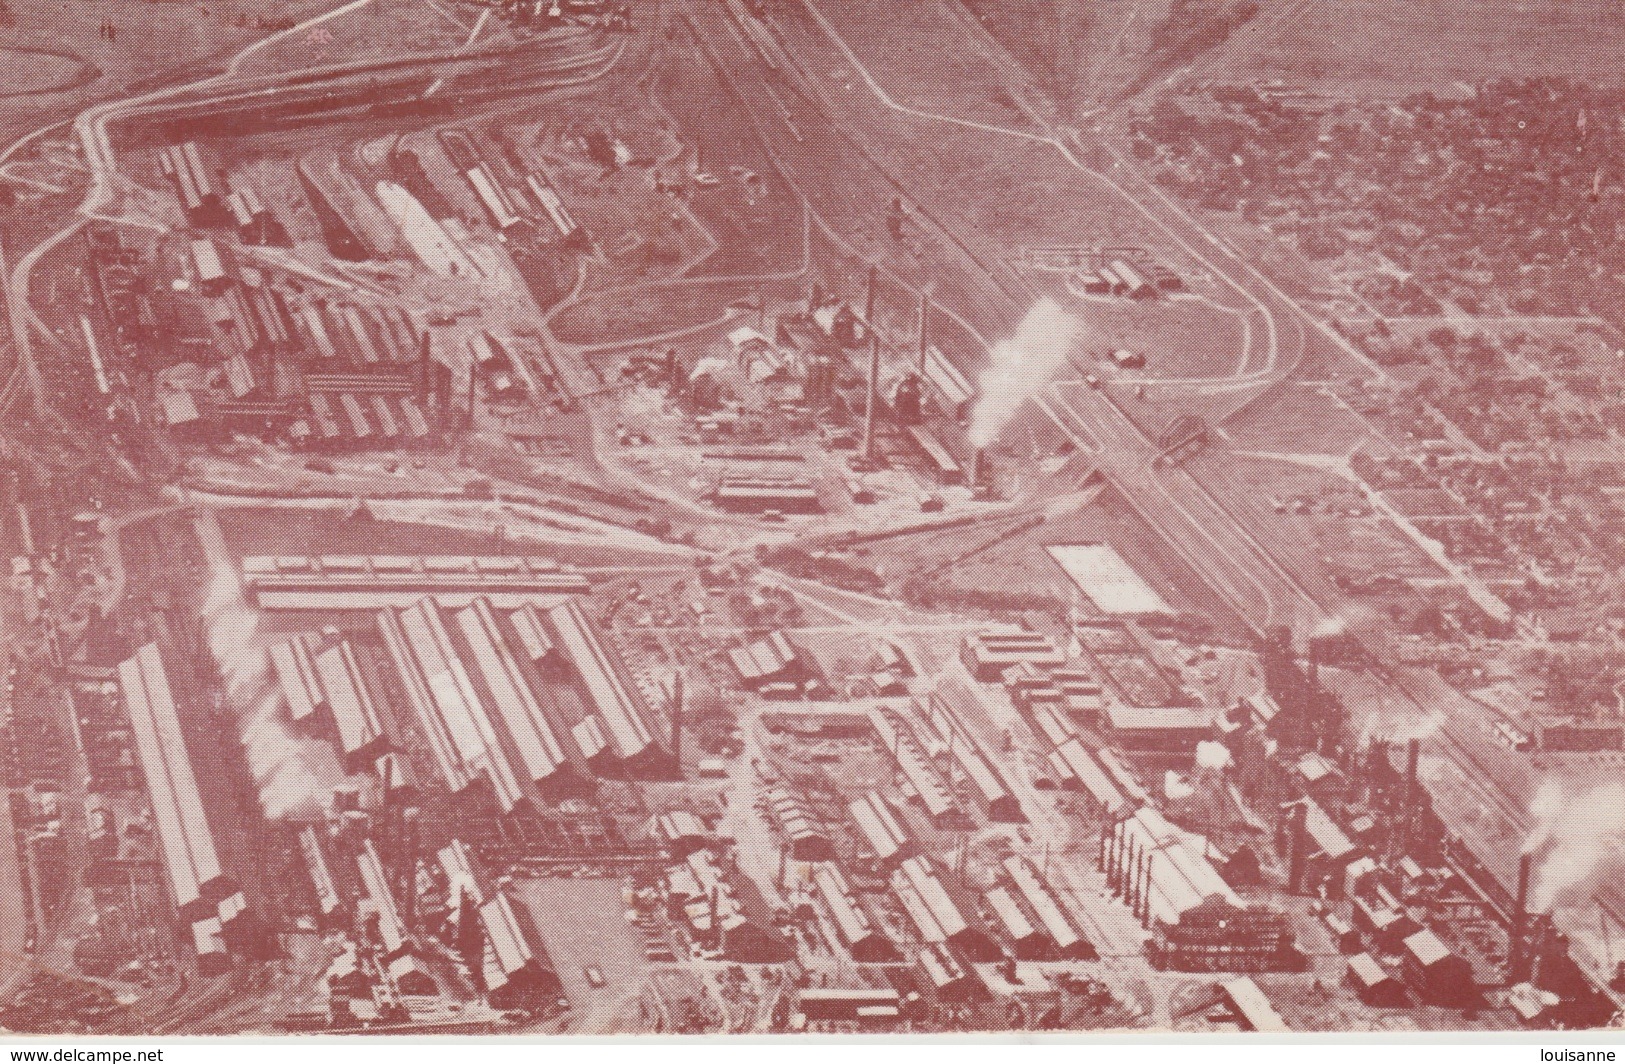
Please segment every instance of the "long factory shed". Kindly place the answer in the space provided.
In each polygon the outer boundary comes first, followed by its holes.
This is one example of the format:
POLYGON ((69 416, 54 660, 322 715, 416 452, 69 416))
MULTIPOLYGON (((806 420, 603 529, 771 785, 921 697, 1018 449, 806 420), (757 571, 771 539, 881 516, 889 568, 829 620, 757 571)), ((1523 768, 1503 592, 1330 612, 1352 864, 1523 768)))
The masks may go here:
POLYGON ((299 723, 311 719, 326 703, 326 695, 321 686, 308 642, 303 636, 270 647, 269 658, 293 720, 299 723))
POLYGON ((1037 918, 1040 927, 1059 958, 1070 960, 1095 960, 1098 955, 1091 943, 1086 940, 1062 907, 1052 888, 1026 858, 1019 855, 1011 855, 1004 860, 1003 867, 1015 892, 1022 898, 1037 918))
POLYGON ((947 746, 953 760, 975 789, 975 795, 991 819, 1007 822, 1018 822, 1027 819, 1010 787, 976 739, 972 736, 964 719, 966 714, 978 711, 975 693, 955 681, 947 681, 929 695, 924 714, 941 742, 947 746))
POLYGON ((878 791, 871 791, 848 804, 848 812, 877 860, 887 862, 900 856, 907 856, 906 850, 910 847, 910 838, 898 817, 878 791))
POLYGON ((366 893, 366 899, 376 919, 376 932, 386 961, 391 961, 412 951, 415 947, 410 931, 401 916, 382 862, 372 840, 367 839, 356 859, 358 873, 366 893))
POLYGON ((653 714, 619 654, 608 648, 598 627, 577 600, 569 599, 549 610, 548 617, 557 635, 557 642, 572 663, 590 701, 604 724, 615 758, 627 767, 654 772, 664 772, 672 768, 670 754, 655 734, 652 726, 653 714))
POLYGON ((475 668, 491 695, 530 779, 537 784, 553 779, 570 767, 565 751, 537 696, 522 672, 489 601, 482 598, 456 613, 456 620, 471 649, 475 668))
POLYGON ((337 736, 340 752, 347 770, 354 771, 371 763, 393 744, 393 722, 387 718, 388 709, 375 699, 362 674, 353 648, 347 640, 316 655, 315 666, 337 736))
POLYGON ((148 643, 120 665, 118 671, 133 734, 148 788, 155 827, 177 909, 187 920, 215 917, 218 903, 237 889, 224 873, 183 736, 170 684, 156 644, 148 643))
POLYGON ((853 960, 862 963, 888 962, 897 960, 898 951, 894 943, 856 901, 850 886, 835 863, 824 863, 817 866, 813 874, 813 882, 853 960))
POLYGON ((379 627, 413 709, 449 788, 459 793, 476 778, 488 779, 499 807, 505 814, 530 797, 502 748, 488 711, 451 639, 436 600, 427 598, 403 610, 383 610, 378 616, 379 627))
POLYGON ((301 850, 323 919, 332 920, 342 911, 344 904, 325 852, 321 838, 315 826, 307 826, 302 829, 299 839, 301 850))
POLYGON ((974 961, 996 961, 1003 951, 984 929, 972 923, 948 889, 928 858, 917 856, 903 862, 890 878, 894 895, 914 926, 919 940, 929 945, 951 945, 964 951, 974 961))
POLYGON ((1088 793, 1100 810, 1114 816, 1129 804, 1129 800, 1107 772, 1077 737, 1063 741, 1050 755, 1050 763, 1067 786, 1080 788, 1088 793))
POLYGON ((426 595, 433 595, 446 607, 461 608, 484 596, 498 609, 516 609, 526 604, 548 609, 588 590, 590 584, 581 572, 541 556, 398 556, 328 555, 324 556, 248 556, 243 561, 244 582, 250 597, 260 608, 271 610, 357 610, 370 612, 388 607, 409 607, 426 595))
POLYGON ((875 707, 869 710, 869 719, 881 742, 901 770, 932 820, 942 820, 956 811, 956 803, 915 736, 914 732, 896 711, 886 707, 875 707))

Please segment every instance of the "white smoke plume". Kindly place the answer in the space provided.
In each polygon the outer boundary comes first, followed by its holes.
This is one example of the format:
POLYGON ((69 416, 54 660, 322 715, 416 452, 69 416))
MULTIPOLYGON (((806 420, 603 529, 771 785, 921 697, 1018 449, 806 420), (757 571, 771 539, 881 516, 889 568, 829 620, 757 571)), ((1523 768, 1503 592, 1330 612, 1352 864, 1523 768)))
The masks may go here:
POLYGON ((1580 791, 1567 791, 1551 780, 1540 786, 1529 808, 1536 822, 1522 851, 1534 856, 1528 907, 1537 912, 1549 911, 1554 905, 1575 903, 1605 875, 1616 875, 1625 870, 1625 783, 1609 782, 1580 791))
POLYGON ((1031 308, 1011 338, 995 345, 991 352, 991 364, 980 377, 978 401, 973 413, 969 433, 971 443, 978 448, 987 447, 1014 417, 1021 405, 1050 381, 1066 361, 1070 349, 1080 331, 1080 323, 1051 298, 1043 297, 1031 308))
POLYGON ((1553 827, 1565 808, 1566 802, 1562 787, 1554 780, 1548 778, 1539 785, 1530 803, 1530 811, 1536 821, 1522 848, 1522 854, 1532 854, 1543 847, 1552 837, 1553 827))
POLYGON ((1198 769, 1221 771, 1233 765, 1233 759, 1228 749, 1221 743, 1210 741, 1202 741, 1197 744, 1195 764, 1198 769))
POLYGON ((1311 639, 1326 638, 1343 635, 1347 630, 1347 622, 1343 616, 1334 615, 1320 620, 1309 634, 1311 639))
POLYGON ((1171 801, 1176 801, 1190 797, 1196 793, 1195 789, 1176 771, 1170 769, 1165 772, 1164 785, 1164 793, 1166 798, 1171 801))
POLYGON ((1373 739, 1381 739, 1394 744, 1404 744, 1414 740, 1426 740, 1437 734, 1445 724, 1445 714, 1442 708, 1420 710, 1410 703, 1394 699, 1369 713, 1361 723, 1360 745, 1364 746, 1373 739))
POLYGON ((202 612, 210 648, 223 676, 229 701, 239 710, 240 731, 250 769, 259 788, 262 808, 272 820, 295 814, 319 813, 332 786, 323 784, 302 754, 300 743, 286 732, 278 714, 282 700, 272 681, 256 612, 246 603, 235 573, 226 566, 216 564, 202 612))

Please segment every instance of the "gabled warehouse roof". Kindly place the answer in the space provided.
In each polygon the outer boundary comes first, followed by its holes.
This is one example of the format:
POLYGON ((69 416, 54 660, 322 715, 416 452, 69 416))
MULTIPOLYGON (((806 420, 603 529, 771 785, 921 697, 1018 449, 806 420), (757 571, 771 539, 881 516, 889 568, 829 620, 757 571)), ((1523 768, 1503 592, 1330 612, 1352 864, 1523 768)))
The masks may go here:
POLYGON ((186 913, 212 906, 212 901, 232 890, 223 872, 184 739, 167 675, 156 644, 148 644, 119 665, 119 677, 150 796, 155 826, 177 907, 186 913))
POLYGON ((372 911, 377 917, 377 931, 386 959, 392 959, 411 949, 410 933, 401 917, 380 858, 371 839, 367 839, 357 857, 357 867, 372 911))
POLYGON ((572 599, 550 609, 549 618, 565 651, 575 666, 592 703, 605 725, 618 757, 624 761, 637 758, 657 745, 649 722, 651 713, 636 685, 631 680, 619 655, 608 649, 596 625, 578 602, 572 599))
POLYGON ((1016 890, 1037 916, 1044 931, 1064 955, 1088 944, 1063 910, 1050 888, 1026 859, 1018 855, 1012 855, 1003 861, 1003 866, 1016 890))
POLYGON ((967 930, 970 926, 925 857, 915 857, 905 861, 892 876, 892 886, 923 941, 934 943, 945 942, 967 930))
POLYGON ((1110 813, 1115 813, 1127 805, 1127 800, 1110 776, 1088 751, 1078 739, 1072 738, 1060 744, 1051 756, 1059 759, 1078 782, 1103 809, 1110 813))
POLYGON ((534 692, 517 664, 488 600, 481 598, 457 613, 457 621, 471 649, 475 667, 492 695, 497 710, 531 779, 538 782, 548 779, 567 765, 566 755, 534 692))
POLYGON ((424 706, 423 724, 438 734, 437 744, 445 748, 438 756, 452 756, 457 762, 457 775, 465 779, 484 774, 490 781, 502 811, 509 811, 526 796, 498 740, 486 708, 446 631, 439 606, 433 599, 425 599, 398 614, 399 627, 410 650, 411 667, 418 672, 420 680, 412 685, 426 691, 429 697, 424 706))
POLYGON ((387 731, 380 707, 375 702, 362 677, 351 645, 346 641, 326 650, 316 657, 315 664, 340 741, 342 751, 347 759, 370 755, 387 740, 387 731))
POLYGON ((877 858, 884 861, 896 856, 908 843, 908 835, 893 811, 878 791, 871 791, 849 804, 848 810, 870 848, 877 858))

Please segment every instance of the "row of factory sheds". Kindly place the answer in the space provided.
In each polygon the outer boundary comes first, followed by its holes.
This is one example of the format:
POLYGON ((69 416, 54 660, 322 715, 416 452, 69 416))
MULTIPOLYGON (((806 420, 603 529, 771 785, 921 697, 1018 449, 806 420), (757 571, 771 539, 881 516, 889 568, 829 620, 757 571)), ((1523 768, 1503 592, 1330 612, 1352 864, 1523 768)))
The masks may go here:
MULTIPOLYGON (((564 756, 565 744, 595 769, 664 771, 668 756, 652 735, 649 708, 617 655, 612 658, 596 628, 577 603, 564 603, 547 612, 562 672, 568 668, 587 692, 587 713, 575 721, 544 713, 539 706, 546 687, 520 672, 517 656, 499 652, 487 626, 491 615, 476 604, 459 612, 456 623, 467 642, 472 670, 447 627, 444 608, 431 598, 410 607, 378 614, 379 629, 403 685, 410 711, 419 722, 445 785, 455 794, 477 780, 487 781, 504 813, 530 798, 530 787, 554 784, 556 776, 567 775, 572 762, 564 756), (519 757, 510 757, 497 735, 497 720, 512 738, 519 757), (517 698, 519 691, 528 692, 523 702, 497 703, 497 689, 517 698)), ((561 704, 549 698, 549 709, 561 704)))
POLYGON ((777 964, 794 959, 796 947, 750 877, 741 873, 731 859, 708 848, 699 848, 665 871, 660 883, 668 914, 687 934, 697 956, 751 963, 777 964))
POLYGON ((473 135, 463 129, 447 129, 437 134, 440 144, 485 211, 493 227, 499 232, 506 232, 521 224, 543 228, 550 239, 568 240, 577 234, 579 226, 545 171, 517 168, 514 156, 494 160, 486 155, 473 135))
POLYGON ((997 882, 980 895, 970 889, 951 871, 920 855, 898 861, 884 883, 890 898, 876 897, 864 878, 861 890, 836 861, 810 863, 805 870, 802 888, 791 896, 804 919, 821 909, 854 962, 892 964, 913 956, 930 986, 940 993, 971 988, 957 984, 973 977, 973 965, 1015 959, 1025 961, 1092 960, 1099 956, 1038 870, 1025 858, 1014 854, 1003 863, 997 882), (901 940, 888 930, 887 909, 902 911, 901 940))
MULTIPOLYGON (((207 237, 190 237, 179 248, 179 268, 173 289, 198 298, 212 328, 198 337, 214 344, 223 355, 283 355, 288 364, 301 364, 310 369, 366 371, 394 367, 413 367, 423 358, 426 327, 413 313, 393 302, 363 300, 357 292, 301 288, 299 295, 281 283, 272 267, 252 264, 225 244, 207 237)), ((111 272, 119 245, 116 234, 91 243, 92 260, 102 272, 111 272)))
POLYGON ((249 947, 248 903, 235 878, 224 869, 182 729, 179 712, 165 665, 156 644, 147 644, 118 666, 118 678, 148 794, 153 826, 177 917, 195 948, 200 973, 217 974, 229 966, 231 952, 249 947))
MULTIPOLYGON (((429 357, 427 331, 405 309, 386 301, 369 301, 352 292, 327 297, 277 282, 271 269, 249 264, 224 245, 206 237, 191 238, 182 246, 180 272, 170 288, 149 288, 139 280, 150 271, 138 252, 125 248, 118 234, 93 229, 88 235, 91 274, 114 339, 131 366, 155 373, 156 419, 172 428, 245 430, 271 425, 308 444, 397 444, 430 438, 437 428, 429 413, 430 394, 449 392, 449 374, 429 357), (172 369, 178 362, 202 368, 203 378, 177 377, 172 369)), ((94 327, 86 317, 81 322, 103 394, 109 394, 119 365, 110 361, 94 327)))
POLYGON ((243 181, 234 188, 223 169, 193 140, 161 148, 158 157, 159 169, 171 184, 188 223, 199 228, 235 228, 244 241, 259 244, 283 242, 285 235, 255 188, 243 181))
MULTIPOLYGON (((363 672, 351 641, 342 638, 319 647, 315 636, 299 636, 270 648, 270 659, 293 723, 329 734, 347 771, 357 772, 372 766, 384 775, 380 757, 403 751, 397 722, 411 719, 446 790, 459 794, 478 781, 489 790, 501 812, 578 789, 586 773, 662 775, 672 769, 664 745, 653 732, 653 713, 619 655, 609 648, 595 623, 575 600, 540 609, 528 601, 504 610, 485 597, 474 597, 458 608, 435 596, 421 596, 409 606, 383 608, 375 614, 378 642, 393 677, 382 689, 363 672), (586 696, 578 701, 554 697, 553 686, 571 683, 586 696), (574 720, 570 706, 585 706, 574 720)), ((408 762, 396 758, 387 764, 395 785, 412 785, 408 762)))
MULTIPOLYGON (((767 788, 755 805, 774 830, 781 852, 780 880, 803 916, 820 913, 826 937, 837 940, 856 961, 874 963, 914 960, 925 983, 948 993, 976 985, 975 964, 1010 960, 1092 959, 1097 954, 1044 871, 1019 854, 1004 862, 996 883, 985 889, 970 885, 959 861, 939 862, 932 857, 944 832, 975 826, 989 807, 970 798, 970 791, 981 792, 963 763, 952 757, 949 746, 993 763, 970 739, 949 695, 934 709, 925 703, 851 711, 783 712, 763 717, 770 730, 816 735, 869 733, 878 748, 892 755, 897 785, 895 797, 878 788, 837 796, 835 792, 803 793, 811 784, 778 783, 767 788)), ((996 799, 1008 793, 997 773, 983 782, 996 799)))
POLYGON ((387 859, 372 837, 351 831, 341 826, 306 825, 300 833, 300 849, 327 929, 348 933, 353 945, 328 972, 329 994, 378 998, 389 995, 404 999, 430 997, 443 992, 428 962, 436 952, 424 936, 433 936, 458 953, 475 985, 494 1008, 541 1008, 556 1001, 563 988, 530 912, 495 882, 467 844, 455 838, 436 852, 434 858, 406 869, 387 859))
POLYGON ((920 854, 897 862, 885 883, 889 897, 884 900, 855 886, 835 861, 811 864, 799 905, 806 906, 817 900, 855 962, 893 963, 905 956, 913 957, 929 985, 940 994, 974 989, 974 966, 1013 959, 1025 961, 1091 960, 1099 957, 1040 871, 1028 859, 1014 854, 1003 862, 995 884, 977 893, 952 870, 920 854), (902 912, 901 940, 887 929, 886 909, 902 912))

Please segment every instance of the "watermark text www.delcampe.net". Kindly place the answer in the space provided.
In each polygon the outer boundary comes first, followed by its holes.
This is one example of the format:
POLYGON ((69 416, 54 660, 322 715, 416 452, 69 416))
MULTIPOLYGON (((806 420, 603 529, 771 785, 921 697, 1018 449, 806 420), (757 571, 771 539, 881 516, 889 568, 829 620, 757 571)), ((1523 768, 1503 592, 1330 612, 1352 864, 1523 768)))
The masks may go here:
POLYGON ((164 1060, 164 1050, 160 1048, 149 1050, 99 1050, 59 1049, 50 1050, 10 1050, 10 1060, 16 1064, 23 1062, 37 1062, 41 1064, 158 1064, 164 1060))

